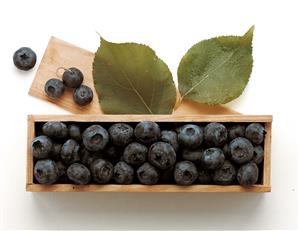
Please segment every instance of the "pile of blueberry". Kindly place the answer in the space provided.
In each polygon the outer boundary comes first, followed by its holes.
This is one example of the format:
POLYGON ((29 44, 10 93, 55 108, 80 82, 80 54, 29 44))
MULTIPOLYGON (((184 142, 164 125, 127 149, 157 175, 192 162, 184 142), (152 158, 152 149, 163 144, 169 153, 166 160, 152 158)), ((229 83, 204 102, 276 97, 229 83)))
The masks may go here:
POLYGON ((76 103, 81 106, 83 106, 87 105, 92 101, 93 97, 93 93, 90 87, 87 86, 82 84, 84 78, 83 74, 78 68, 72 67, 67 69, 63 68, 58 68, 64 70, 62 77, 62 82, 60 79, 56 78, 52 78, 47 81, 44 88, 45 92, 48 97, 52 99, 56 99, 60 98, 63 94, 65 90, 65 86, 69 88, 74 89, 73 94, 73 98, 75 102, 76 103))
MULTIPOLYGON (((84 77, 82 72, 78 68, 72 67, 67 69, 62 67, 59 68, 64 70, 62 77, 62 81, 57 78, 52 78, 47 81, 45 85, 44 90, 47 96, 52 99, 58 99, 62 96, 64 92, 66 87, 74 90, 73 95, 74 102, 81 106, 86 106, 92 101, 93 97, 93 92, 90 87, 82 84, 84 77)), ((13 56, 13 61, 16 67, 21 70, 26 71, 31 69, 35 66, 37 57, 34 51, 28 47, 22 47, 16 51, 13 56)))
POLYGON ((37 135, 32 142, 32 152, 34 159, 34 175, 36 183, 44 184, 63 183, 86 184, 93 183, 104 184, 108 183, 125 184, 139 183, 148 185, 161 184, 176 184, 180 185, 203 184, 215 184, 224 185, 239 184, 245 186, 256 184, 262 179, 258 172, 262 171, 264 151, 263 146, 265 131, 264 126, 259 123, 200 123, 192 124, 169 122, 156 123, 151 121, 145 121, 138 123, 67 123, 50 121, 42 124, 36 124, 37 135))

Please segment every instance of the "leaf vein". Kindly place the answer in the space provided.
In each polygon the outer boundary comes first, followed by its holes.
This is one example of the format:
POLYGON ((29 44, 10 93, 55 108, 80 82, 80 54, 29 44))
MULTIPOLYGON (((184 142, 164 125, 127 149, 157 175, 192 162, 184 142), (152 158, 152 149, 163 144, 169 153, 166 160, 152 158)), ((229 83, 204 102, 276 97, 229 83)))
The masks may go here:
POLYGON ((208 73, 198 82, 187 91, 185 92, 181 98, 183 98, 189 94, 204 81, 209 77, 211 73, 212 73, 223 66, 227 61, 229 61, 236 52, 236 50, 232 52, 231 53, 222 63, 221 63, 213 69, 208 73))

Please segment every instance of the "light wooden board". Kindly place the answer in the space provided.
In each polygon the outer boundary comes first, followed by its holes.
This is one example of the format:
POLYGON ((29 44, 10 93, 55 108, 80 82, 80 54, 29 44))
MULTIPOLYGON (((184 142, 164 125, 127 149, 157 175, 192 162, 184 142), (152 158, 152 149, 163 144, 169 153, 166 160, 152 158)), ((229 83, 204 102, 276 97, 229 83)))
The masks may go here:
POLYGON ((271 192, 271 186, 270 178, 271 172, 271 134, 272 116, 267 115, 94 115, 88 114, 90 115, 28 115, 28 134, 27 165, 27 175, 26 190, 33 192, 271 192), (54 121, 75 122, 137 122, 144 120, 150 120, 158 122, 261 122, 265 123, 265 128, 266 132, 264 144, 264 157, 263 176, 261 184, 254 185, 249 187, 243 187, 239 185, 222 186, 218 185, 195 185, 189 186, 167 185, 157 185, 149 186, 137 184, 129 185, 118 185, 114 184, 98 185, 84 185, 62 184, 47 185, 35 184, 33 181, 33 158, 31 150, 31 143, 35 135, 35 123, 38 122, 54 121))
MULTIPOLYGON (((94 88, 92 73, 92 64, 94 56, 94 53, 83 49, 66 42, 55 37, 51 37, 47 47, 29 91, 29 95, 36 97, 55 104, 75 114, 103 114, 97 97, 94 97, 93 101, 88 106, 81 107, 74 103, 72 96, 72 91, 68 89, 60 100, 53 100, 48 98, 44 92, 44 86, 47 80, 56 76, 56 72, 59 67, 78 67, 83 73, 85 78, 83 83, 91 87, 95 95, 96 96, 96 92, 94 88)), ((237 112, 224 106, 219 105, 215 106, 210 106, 193 102, 188 100, 184 100, 174 112, 174 114, 236 114, 237 112)))

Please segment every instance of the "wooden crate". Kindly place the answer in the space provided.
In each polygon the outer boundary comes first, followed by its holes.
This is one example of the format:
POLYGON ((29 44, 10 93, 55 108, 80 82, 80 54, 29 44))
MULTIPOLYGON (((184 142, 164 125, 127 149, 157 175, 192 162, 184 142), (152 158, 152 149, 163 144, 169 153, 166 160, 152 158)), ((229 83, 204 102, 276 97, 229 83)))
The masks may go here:
POLYGON ((272 116, 264 115, 28 115, 28 138, 27 161, 27 175, 26 190, 33 192, 270 192, 271 190, 270 178, 271 168, 271 136, 272 116), (33 178, 33 157, 31 151, 31 143, 35 135, 35 123, 38 122, 54 121, 75 122, 136 122, 143 121, 146 120, 151 120, 157 122, 260 122, 265 124, 266 135, 264 142, 264 163, 261 184, 257 184, 249 187, 243 187, 239 185, 219 186, 221 185, 201 185, 183 186, 162 184, 149 186, 139 184, 125 185, 112 184, 100 185, 93 184, 87 185, 59 184, 47 185, 35 184, 33 178))

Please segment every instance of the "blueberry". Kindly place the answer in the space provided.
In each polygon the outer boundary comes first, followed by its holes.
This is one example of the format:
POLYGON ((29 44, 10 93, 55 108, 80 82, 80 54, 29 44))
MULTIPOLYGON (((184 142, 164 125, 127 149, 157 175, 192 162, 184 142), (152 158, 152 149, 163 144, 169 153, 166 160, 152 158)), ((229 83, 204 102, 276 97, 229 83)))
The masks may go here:
POLYGON ((89 170, 85 165, 78 163, 74 163, 68 167, 67 171, 67 175, 70 180, 74 183, 80 185, 88 184, 91 178, 91 174, 89 170))
POLYGON ((210 171, 209 170, 201 169, 196 170, 198 171, 198 183, 201 184, 210 184, 212 181, 212 176, 210 171))
POLYGON ((101 126, 99 125, 92 125, 85 130, 82 135, 83 143, 87 150, 92 151, 94 151, 103 150, 106 146, 109 140, 109 136, 107 130, 101 126))
POLYGON ((201 128, 199 126, 191 124, 187 124, 183 126, 179 129, 178 138, 178 140, 179 144, 186 148, 190 149, 194 149, 198 148, 201 144, 203 140, 203 132, 201 128))
POLYGON ((72 68, 65 69, 65 70, 62 77, 64 85, 67 87, 72 88, 76 88, 80 86, 82 84, 83 80, 83 76, 82 72, 78 69, 74 67, 70 67, 72 68))
POLYGON ((57 161, 58 160, 60 159, 60 154, 62 146, 62 144, 60 143, 52 143, 52 149, 50 153, 49 154, 49 158, 57 161))
POLYGON ((119 161, 114 167, 113 174, 113 178, 116 183, 121 184, 131 184, 133 180, 134 176, 134 169, 129 165, 125 162, 123 161, 119 161))
POLYGON ((175 131, 167 130, 163 130, 161 133, 161 138, 160 136, 161 141, 166 142, 172 145, 172 146, 176 152, 177 152, 179 148, 178 139, 177 133, 175 131))
POLYGON ((180 185, 191 185, 198 177, 198 173, 196 167, 192 162, 188 161, 180 161, 182 162, 178 162, 175 166, 174 173, 174 178, 176 183, 180 185))
POLYGON ((219 147, 223 146, 227 139, 227 131, 226 127, 222 124, 218 123, 209 123, 204 129, 204 138, 207 145, 211 147, 219 147))
POLYGON ((74 90, 73 94, 73 98, 75 102, 76 103, 81 106, 84 106, 89 105, 93 98, 93 92, 90 87, 89 87, 85 85, 82 85, 80 86, 74 90))
POLYGON ((237 179, 240 185, 247 186, 249 186, 254 184, 257 182, 258 178, 259 171, 257 165, 253 162, 249 162, 249 163, 242 165, 239 169, 237 175, 237 179))
POLYGON ((52 146, 53 144, 50 138, 46 137, 48 136, 41 136, 35 137, 32 142, 32 153, 35 158, 39 159, 43 159, 48 158, 49 155, 52 150, 52 146))
POLYGON ((157 183, 159 179, 159 173, 156 168, 147 162, 146 162, 137 169, 137 176, 140 182, 141 183, 147 185, 153 185, 157 183))
POLYGON ((54 161, 49 159, 46 159, 42 160, 38 160, 35 165, 34 168, 34 175, 36 180, 41 184, 52 184, 56 182, 58 180, 59 176, 59 171, 54 161))
POLYGON ((93 179, 98 183, 102 184, 107 183, 110 181, 113 176, 113 166, 109 161, 102 159, 95 159, 97 160, 93 161, 90 167, 90 171, 91 169, 93 179))
POLYGON ((60 98, 63 94, 65 90, 65 87, 62 81, 58 79, 54 78, 52 78, 48 80, 45 85, 44 90, 47 96, 52 99, 56 99, 60 98))
POLYGON ((98 158, 93 154, 92 154, 85 148, 81 149, 80 148, 79 154, 82 165, 83 164, 87 166, 90 166, 92 162, 96 159, 98 158))
POLYGON ((229 144, 227 143, 225 143, 222 148, 224 154, 226 159, 230 159, 231 157, 231 155, 229 149, 229 144))
POLYGON ((75 124, 70 124, 68 127, 68 131, 70 138, 75 140, 77 141, 81 140, 81 130, 79 126, 75 124))
POLYGON ((36 56, 35 52, 31 49, 27 47, 22 47, 16 51, 13 56, 13 60, 14 64, 18 69, 26 71, 29 70, 35 66, 37 57, 36 56))
POLYGON ((135 142, 134 142, 130 144, 125 148, 123 156, 124 161, 132 165, 140 165, 146 161, 147 157, 148 150, 146 146, 142 144, 135 142))
POLYGON ((245 131, 245 137, 250 140, 253 144, 258 145, 262 143, 264 139, 264 134, 265 136, 266 132, 263 126, 259 123, 250 123, 252 124, 248 125, 245 131))
POLYGON ((264 151, 262 146, 260 145, 256 146, 255 146, 253 150, 254 150, 253 155, 253 163, 254 161, 257 165, 259 164, 263 161, 264 157, 264 151))
POLYGON ((104 154, 107 159, 113 163, 114 163, 118 162, 120 158, 122 155, 123 151, 120 149, 114 146, 108 145, 104 150, 104 154))
POLYGON ((111 141, 113 145, 119 146, 123 147, 127 145, 131 142, 132 142, 134 134, 134 130, 130 125, 123 123, 116 123, 111 126, 108 131, 110 136, 111 141))
POLYGON ((200 161, 203 153, 203 151, 200 147, 199 149, 193 150, 184 149, 182 152, 182 156, 184 160, 188 160, 193 162, 199 164, 200 161))
POLYGON ((80 147, 78 143, 74 140, 73 139, 69 139, 62 145, 61 152, 61 159, 68 165, 79 161, 80 160, 79 151, 80 147))
POLYGON ((63 122, 53 121, 49 121, 44 124, 42 128, 43 134, 50 137, 50 138, 57 139, 62 139, 66 138, 68 134, 68 130, 66 124, 62 123, 63 122))
POLYGON ((229 151, 231 155, 231 160, 238 164, 242 164, 252 159, 253 155, 253 146, 249 140, 245 138, 241 137, 238 137, 231 141, 229 145, 229 151))
POLYGON ((58 169, 58 176, 61 177, 65 176, 66 174, 67 167, 66 166, 62 161, 58 161, 57 163, 56 161, 56 165, 58 169))
POLYGON ((213 182, 217 184, 224 185, 228 185, 233 183, 235 179, 236 175, 236 170, 234 166, 230 161, 226 160, 225 160, 223 165, 219 168, 214 171, 213 178, 213 182))
POLYGON ((150 146, 148 155, 148 159, 151 164, 159 169, 165 170, 173 166, 174 166, 176 159, 176 154, 173 148, 169 143, 163 142, 157 142, 155 143, 154 143, 150 146))
POLYGON ((203 153, 201 160, 201 164, 204 169, 214 170, 215 169, 219 168, 223 165, 225 158, 223 151, 219 148, 207 148, 203 153))
POLYGON ((228 128, 228 136, 230 140, 232 140, 238 137, 244 137, 245 135, 245 128, 246 128, 244 124, 235 124, 228 128))
POLYGON ((159 139, 160 135, 160 129, 158 124, 154 122, 150 121, 145 121, 138 123, 136 127, 135 128, 134 133, 137 139, 142 142, 146 144, 149 144, 155 142, 159 139))

